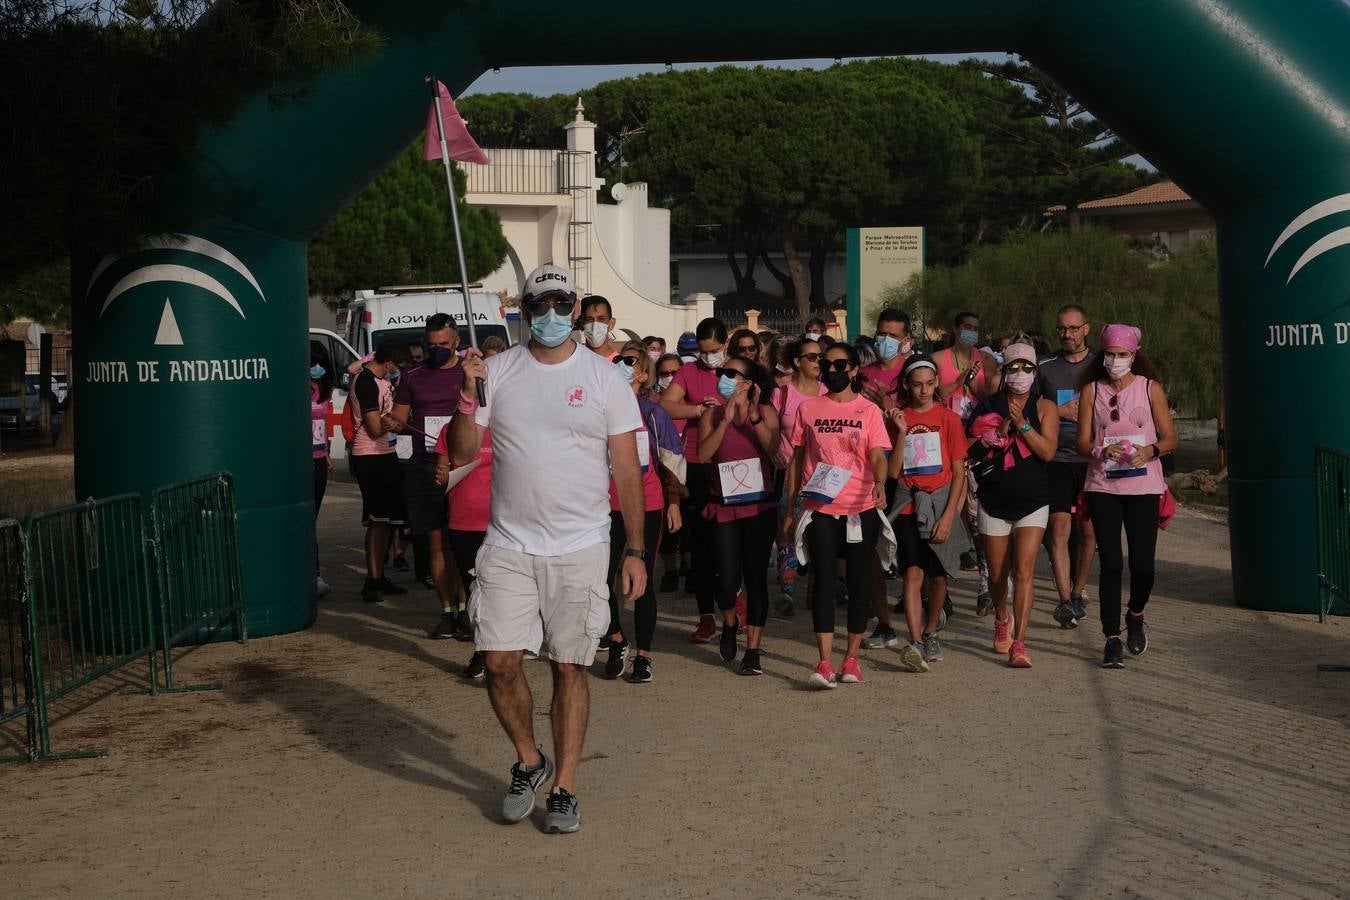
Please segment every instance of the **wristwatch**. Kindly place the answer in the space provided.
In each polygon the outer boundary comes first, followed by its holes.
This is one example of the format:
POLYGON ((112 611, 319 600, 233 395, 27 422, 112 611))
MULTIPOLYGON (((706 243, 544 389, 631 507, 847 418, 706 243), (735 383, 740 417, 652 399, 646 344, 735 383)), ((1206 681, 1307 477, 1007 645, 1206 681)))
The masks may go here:
POLYGON ((627 548, 624 553, 624 556, 638 559, 643 561, 647 561, 650 555, 649 550, 641 549, 627 548))
POLYGON ((1024 422, 1018 429, 1019 433, 1026 433, 1032 430, 1032 425, 1028 422, 1024 422))

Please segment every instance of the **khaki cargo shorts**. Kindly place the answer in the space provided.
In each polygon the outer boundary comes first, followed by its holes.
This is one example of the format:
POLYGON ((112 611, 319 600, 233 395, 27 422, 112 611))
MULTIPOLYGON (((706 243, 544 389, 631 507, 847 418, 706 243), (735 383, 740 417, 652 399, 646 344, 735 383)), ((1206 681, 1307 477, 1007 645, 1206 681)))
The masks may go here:
POLYGON ((475 579, 469 601, 469 617, 475 631, 475 648, 480 651, 538 651, 546 640, 548 658, 555 662, 589 666, 595 658, 599 640, 608 629, 610 619, 608 582, 609 543, 602 543, 562 556, 536 556, 484 543, 475 561, 475 579))

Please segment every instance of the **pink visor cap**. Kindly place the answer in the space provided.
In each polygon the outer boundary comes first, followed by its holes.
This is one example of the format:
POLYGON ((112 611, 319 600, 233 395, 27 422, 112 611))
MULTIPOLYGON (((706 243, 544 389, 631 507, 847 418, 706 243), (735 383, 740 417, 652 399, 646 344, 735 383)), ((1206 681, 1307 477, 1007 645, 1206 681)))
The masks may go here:
POLYGON ((1142 334, 1138 327, 1122 324, 1113 324, 1108 326, 1103 330, 1100 342, 1101 347, 1116 347, 1124 349, 1132 353, 1136 353, 1140 347, 1142 334))

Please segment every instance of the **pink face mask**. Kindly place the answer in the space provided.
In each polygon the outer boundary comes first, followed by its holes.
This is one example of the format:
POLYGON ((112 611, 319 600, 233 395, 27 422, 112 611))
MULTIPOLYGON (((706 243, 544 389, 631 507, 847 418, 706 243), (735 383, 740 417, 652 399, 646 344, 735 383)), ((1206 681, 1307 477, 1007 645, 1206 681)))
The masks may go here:
POLYGON ((1010 372, 1004 376, 1004 382, 1007 386, 1010 392, 1019 395, 1028 393, 1034 381, 1035 375, 1030 372, 1010 372))

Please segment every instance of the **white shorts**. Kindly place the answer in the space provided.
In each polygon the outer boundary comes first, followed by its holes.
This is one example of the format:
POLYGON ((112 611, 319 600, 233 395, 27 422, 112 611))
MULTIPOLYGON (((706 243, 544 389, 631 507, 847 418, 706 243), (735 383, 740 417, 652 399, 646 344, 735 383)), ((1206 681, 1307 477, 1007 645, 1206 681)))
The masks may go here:
POLYGON ((1038 527, 1043 529, 1047 526, 1049 517, 1049 506, 1045 505, 1016 521, 1007 520, 990 516, 982 507, 978 514, 978 529, 981 535, 999 537, 1007 536, 1015 529, 1031 527, 1038 527))
POLYGON ((594 661, 600 637, 607 631, 610 619, 608 582, 609 544, 604 543, 560 556, 536 556, 484 543, 475 560, 475 579, 469 600, 469 617, 475 631, 475 649, 482 651, 529 651, 537 653, 546 639, 548 658, 556 662, 588 666, 594 661))

